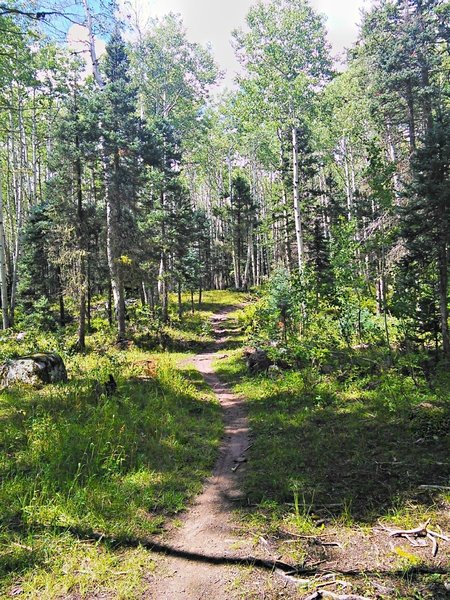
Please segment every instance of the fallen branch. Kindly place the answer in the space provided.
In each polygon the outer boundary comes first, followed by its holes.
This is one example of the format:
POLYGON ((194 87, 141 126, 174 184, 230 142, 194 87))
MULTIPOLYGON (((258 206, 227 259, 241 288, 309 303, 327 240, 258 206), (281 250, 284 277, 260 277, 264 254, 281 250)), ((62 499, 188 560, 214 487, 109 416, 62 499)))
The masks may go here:
POLYGON ((428 533, 435 537, 439 538, 445 541, 450 542, 450 537, 447 536, 433 531, 429 529, 428 528, 428 533))
POLYGON ((407 530, 395 530, 391 531, 390 536, 393 537, 398 537, 414 535, 426 537, 427 533, 427 527, 432 519, 428 519, 424 524, 417 527, 413 529, 407 530))
POLYGON ((439 549, 437 538, 441 539, 448 542, 450 538, 443 534, 438 533, 428 529, 431 519, 429 519, 423 524, 413 529, 405 530, 396 530, 390 529, 382 524, 380 524, 381 528, 389 533, 390 537, 403 537, 414 547, 423 547, 427 545, 427 543, 420 543, 416 538, 428 538, 432 543, 432 555, 434 558, 437 554, 439 549))
POLYGON ((345 588, 349 588, 354 587, 349 583, 342 580, 338 580, 334 579, 333 580, 326 582, 321 583, 316 585, 317 588, 323 588, 332 585, 340 585, 340 586, 345 588))
POLYGON ((346 594, 342 595, 338 594, 325 590, 318 590, 304 600, 318 600, 325 599, 329 598, 333 600, 371 600, 366 597, 361 596, 352 594, 348 595, 346 594))
POLYGON ((427 536, 432 542, 432 554, 434 558, 437 555, 438 551, 438 544, 436 538, 433 536, 432 536, 428 531, 427 536))

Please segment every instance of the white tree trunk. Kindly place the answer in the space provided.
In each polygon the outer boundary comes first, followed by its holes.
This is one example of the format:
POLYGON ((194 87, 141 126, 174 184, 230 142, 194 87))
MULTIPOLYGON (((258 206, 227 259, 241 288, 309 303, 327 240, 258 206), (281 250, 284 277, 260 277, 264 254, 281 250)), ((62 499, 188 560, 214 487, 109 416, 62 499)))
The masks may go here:
POLYGON ((25 188, 24 175, 26 160, 26 143, 21 106, 21 101, 19 100, 18 124, 19 130, 19 165, 18 186, 16 200, 16 231, 15 244, 13 256, 10 307, 10 323, 14 326, 14 320, 16 301, 19 273, 18 268, 20 257, 23 219, 25 188))
MULTIPOLYGON (((117 260, 119 258, 117 249, 118 231, 117 233, 118 223, 116 211, 117 209, 116 204, 117 200, 112 192, 109 175, 109 171, 110 165, 105 153, 103 139, 100 139, 100 151, 102 159, 103 174, 105 185, 105 198, 107 218, 107 256, 116 316, 118 327, 118 336, 120 341, 125 338, 125 311, 124 288, 120 270, 121 268, 117 260)), ((98 87, 101 91, 105 87, 105 83, 101 75, 95 47, 95 40, 92 25, 92 19, 88 0, 83 0, 83 4, 86 18, 86 24, 88 31, 89 45, 89 49, 92 65, 94 78, 98 87)))
POLYGON ((7 329, 9 326, 8 304, 7 283, 6 254, 6 244, 4 228, 3 213, 3 204, 2 185, 1 170, 0 173, 0 282, 1 290, 2 312, 2 323, 3 329, 7 329))
POLYGON ((99 88, 102 90, 105 84, 100 72, 98 59, 96 54, 95 41, 94 34, 93 33, 92 18, 89 5, 88 0, 82 0, 86 18, 86 25, 88 32, 89 46, 89 50, 91 59, 94 78, 99 88))
POLYGON ((347 140, 345 137, 342 139, 343 159, 344 168, 345 176, 345 186, 347 202, 347 218, 350 222, 352 218, 353 208, 353 191, 351 181, 348 150, 347 144, 347 140))
POLYGON ((294 217, 297 247, 299 272, 303 272, 304 262, 304 247, 302 225, 302 219, 300 201, 299 178, 298 151, 298 134, 297 129, 294 125, 292 129, 293 166, 293 188, 294 210, 294 217))

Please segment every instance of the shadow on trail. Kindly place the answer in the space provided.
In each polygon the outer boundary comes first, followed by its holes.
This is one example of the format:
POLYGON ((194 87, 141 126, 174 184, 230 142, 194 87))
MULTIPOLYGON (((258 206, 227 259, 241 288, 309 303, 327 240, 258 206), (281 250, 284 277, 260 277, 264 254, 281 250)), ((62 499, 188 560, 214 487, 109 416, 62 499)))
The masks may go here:
MULTIPOLYGON (((79 540, 95 542, 102 544, 114 550, 140 547, 157 554, 213 565, 248 566, 258 568, 272 572, 276 570, 286 575, 295 576, 314 576, 329 573, 329 569, 321 569, 317 567, 305 567, 301 565, 291 565, 279 560, 267 560, 252 556, 237 556, 211 555, 183 550, 145 538, 126 536, 107 536, 102 533, 83 529, 77 527, 57 526, 53 525, 48 528, 63 534, 68 532, 79 540)), ((384 575, 390 577, 405 576, 405 571, 401 569, 391 570, 370 570, 338 569, 333 567, 333 572, 349 576, 373 575, 377 576, 384 575)), ((439 574, 447 574, 448 570, 444 567, 438 566, 429 567, 425 565, 418 565, 408 569, 408 575, 439 574)))

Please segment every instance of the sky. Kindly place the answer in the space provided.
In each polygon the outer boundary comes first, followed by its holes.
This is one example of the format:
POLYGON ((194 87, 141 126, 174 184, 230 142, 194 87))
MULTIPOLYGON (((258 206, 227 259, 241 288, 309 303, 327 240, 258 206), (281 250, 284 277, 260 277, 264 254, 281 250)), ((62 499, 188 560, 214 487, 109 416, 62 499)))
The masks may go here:
MULTIPOLYGON (((145 30, 145 24, 151 17, 160 17, 169 12, 180 13, 187 31, 188 38, 203 45, 210 43, 216 60, 221 70, 225 72, 223 86, 231 87, 235 75, 239 68, 231 44, 231 33, 235 28, 245 27, 245 17, 254 0, 121 0, 124 13, 130 16, 132 22, 138 20, 141 28, 145 30)), ((350 47, 356 40, 361 8, 369 6, 370 0, 311 0, 311 4, 319 12, 325 15, 329 38, 335 56, 342 56, 344 49, 350 47)), ((78 26, 74 26, 69 35, 72 40, 83 37, 83 33, 78 26)), ((99 48, 100 54, 103 45, 100 41, 99 48)))
MULTIPOLYGON (((129 14, 139 15, 142 21, 152 16, 161 16, 166 13, 173 12, 181 14, 190 39, 203 44, 210 42, 212 46, 216 59, 222 69, 227 70, 227 80, 231 81, 238 66, 230 42, 232 30, 245 26, 245 17, 254 0, 130 0, 126 3, 129 14)), ((334 54, 341 54, 345 47, 350 47, 357 38, 357 25, 360 19, 360 9, 368 4, 370 0, 312 0, 311 3, 316 10, 326 16, 327 27, 334 54)))

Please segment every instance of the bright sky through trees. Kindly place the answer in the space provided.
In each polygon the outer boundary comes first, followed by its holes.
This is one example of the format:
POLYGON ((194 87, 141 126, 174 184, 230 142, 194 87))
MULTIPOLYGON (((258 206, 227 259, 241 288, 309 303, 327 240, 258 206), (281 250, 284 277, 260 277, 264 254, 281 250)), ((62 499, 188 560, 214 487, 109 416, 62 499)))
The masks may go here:
MULTIPOLYGON (((203 44, 211 43, 214 55, 221 69, 226 71, 224 85, 231 85, 236 71, 239 67, 233 50, 231 46, 231 33, 233 29, 244 26, 246 15, 250 6, 254 4, 253 0, 229 0, 225 2, 218 0, 138 0, 121 1, 124 13, 130 17, 131 22, 138 23, 141 28, 145 30, 145 25, 149 18, 173 12, 181 14, 190 39, 203 44)), ((369 4, 371 0, 346 0, 342 2, 334 0, 312 0, 313 7, 327 17, 326 25, 329 33, 329 40, 332 45, 334 54, 338 55, 354 43, 357 33, 357 25, 360 20, 360 9, 369 4)), ((72 31, 71 38, 76 38, 80 35, 77 27, 76 32, 72 31)))

